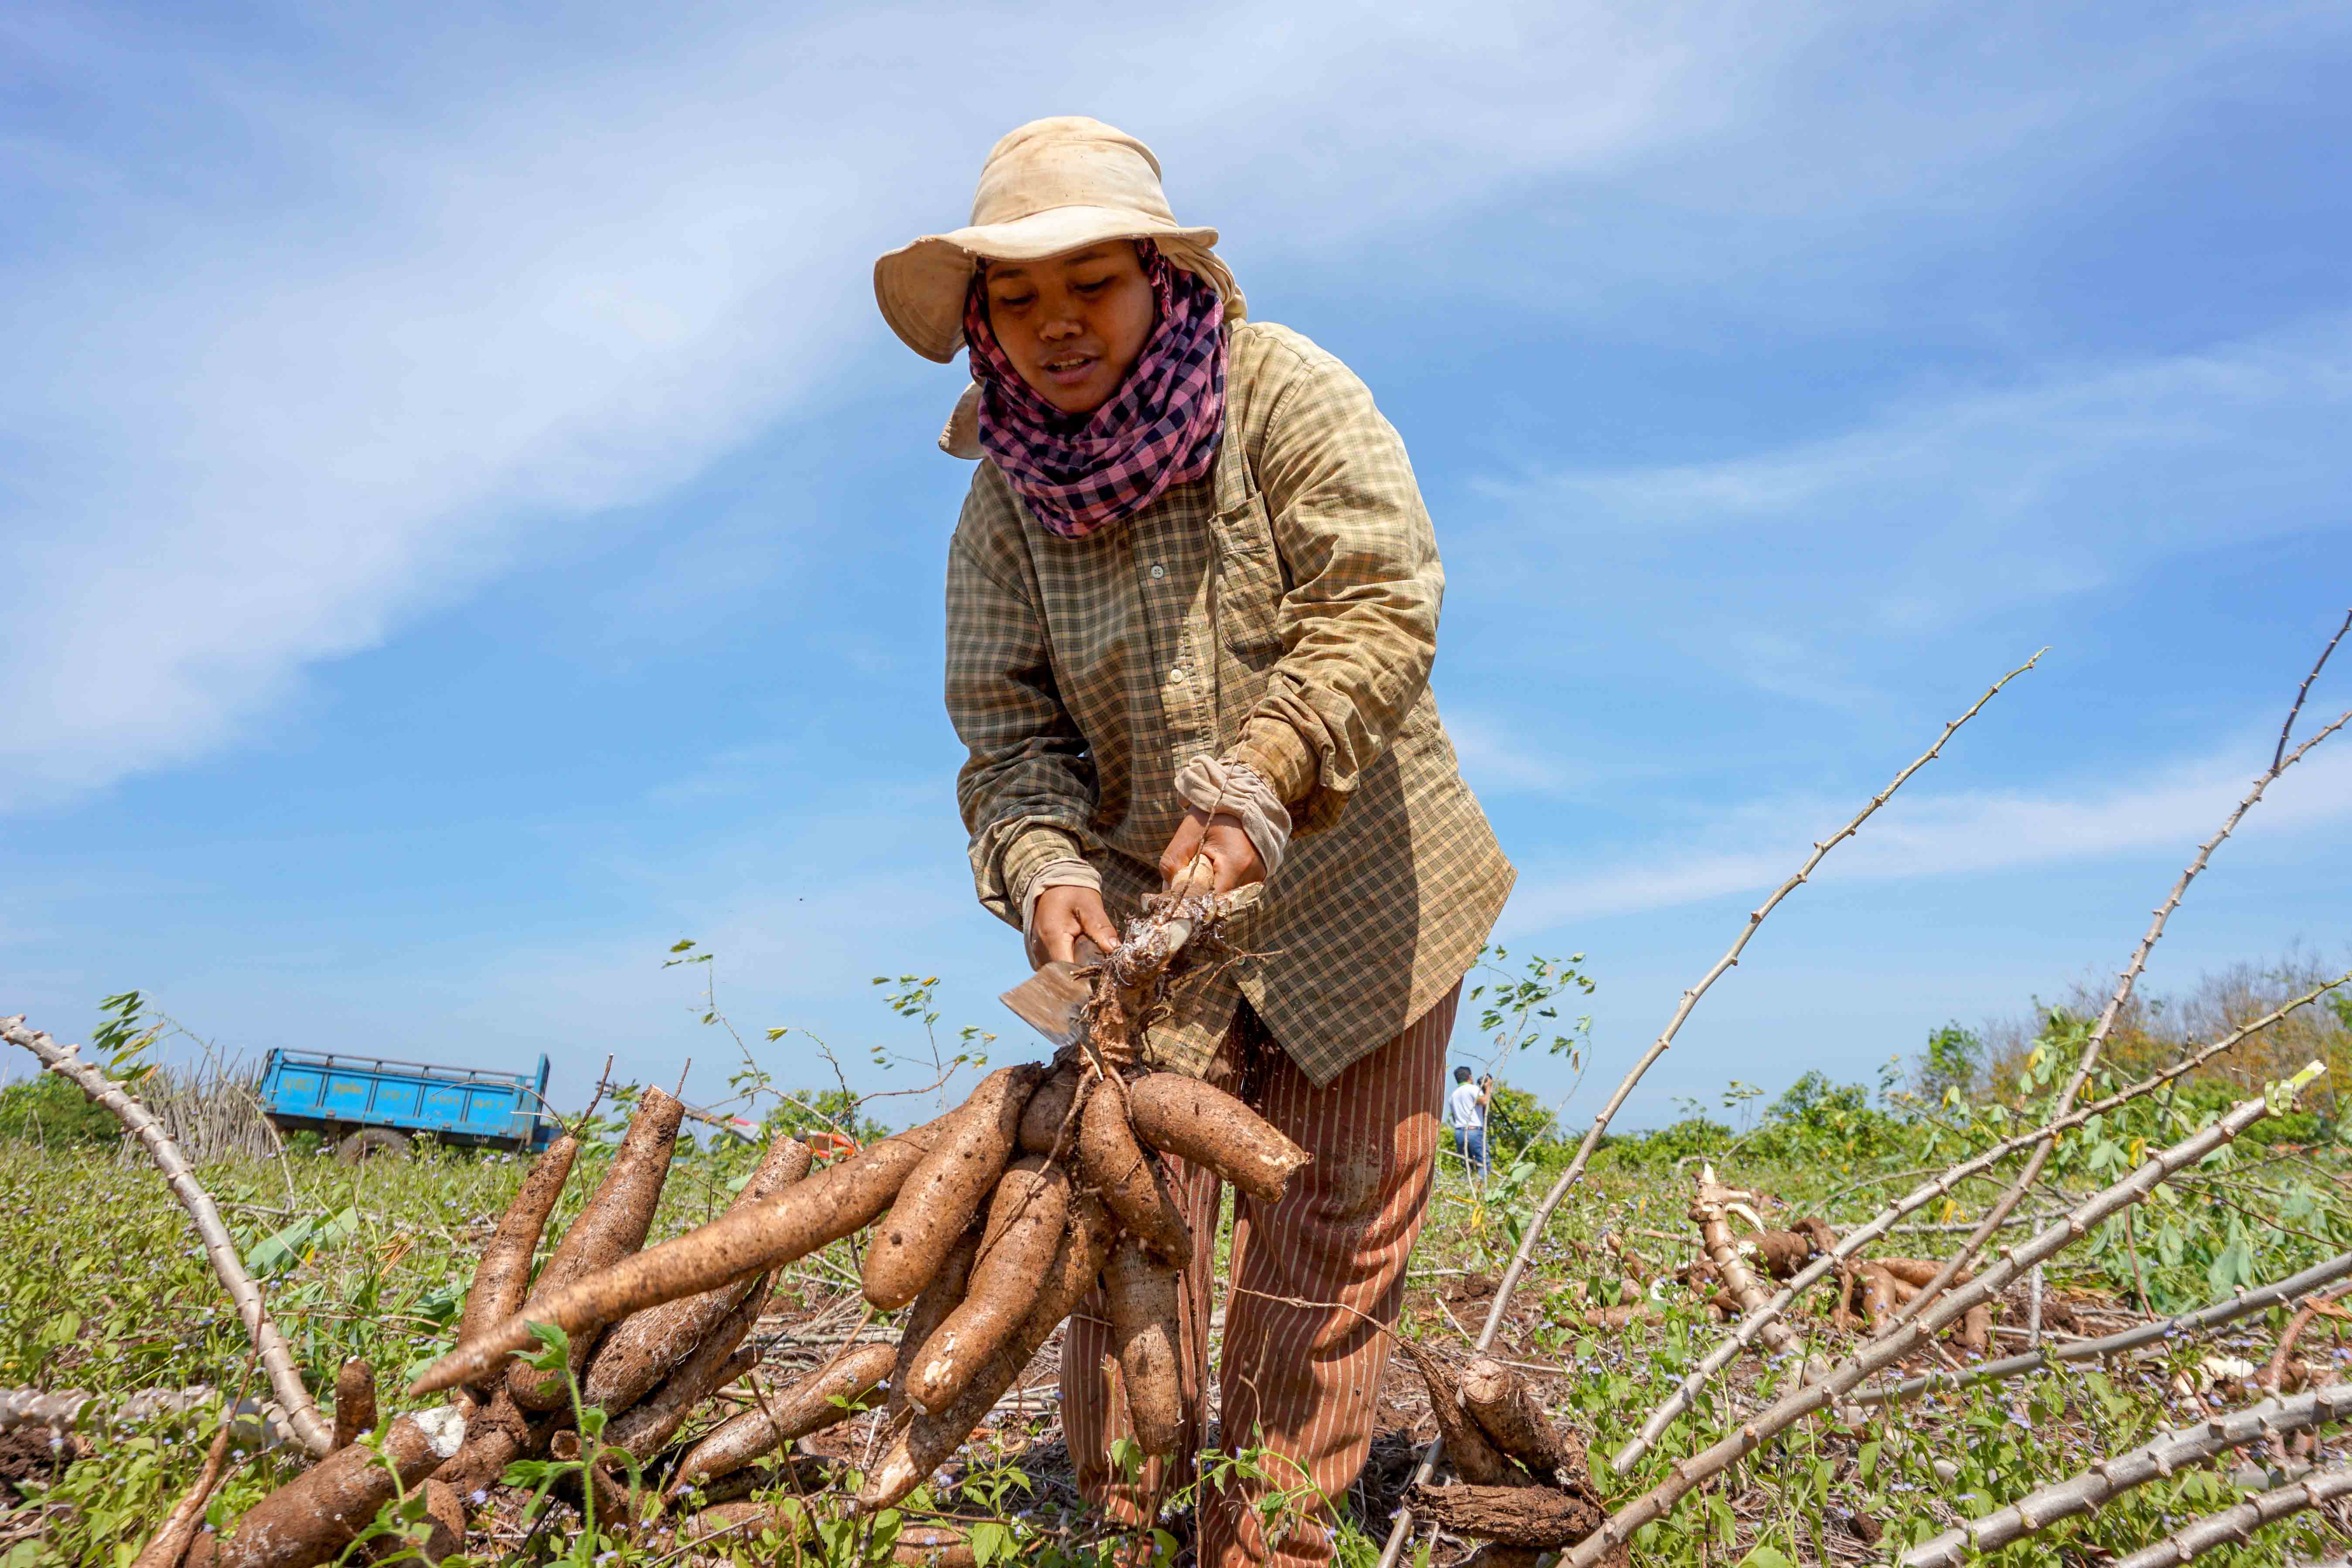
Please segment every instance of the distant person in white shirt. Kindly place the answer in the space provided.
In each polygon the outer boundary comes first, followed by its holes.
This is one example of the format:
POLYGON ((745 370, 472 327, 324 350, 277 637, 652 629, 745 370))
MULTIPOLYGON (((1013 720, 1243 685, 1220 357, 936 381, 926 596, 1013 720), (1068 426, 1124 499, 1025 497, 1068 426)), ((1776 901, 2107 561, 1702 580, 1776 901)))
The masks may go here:
POLYGON ((1486 1135, 1486 1109, 1492 1098, 1493 1081, 1491 1074, 1474 1082, 1471 1069, 1465 1066, 1454 1068, 1455 1084, 1447 1100, 1447 1120, 1454 1128, 1456 1153, 1483 1178, 1492 1172, 1486 1135))

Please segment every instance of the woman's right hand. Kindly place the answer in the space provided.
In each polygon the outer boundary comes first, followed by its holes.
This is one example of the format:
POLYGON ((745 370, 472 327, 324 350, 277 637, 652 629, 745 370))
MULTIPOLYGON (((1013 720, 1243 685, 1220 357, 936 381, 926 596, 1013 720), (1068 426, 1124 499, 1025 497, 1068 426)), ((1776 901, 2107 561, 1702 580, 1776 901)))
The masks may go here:
POLYGON ((1118 946, 1118 935, 1097 889, 1080 886, 1059 886, 1046 889, 1038 895, 1032 916, 1033 934, 1043 962, 1073 962, 1076 940, 1083 934, 1107 952, 1118 946))

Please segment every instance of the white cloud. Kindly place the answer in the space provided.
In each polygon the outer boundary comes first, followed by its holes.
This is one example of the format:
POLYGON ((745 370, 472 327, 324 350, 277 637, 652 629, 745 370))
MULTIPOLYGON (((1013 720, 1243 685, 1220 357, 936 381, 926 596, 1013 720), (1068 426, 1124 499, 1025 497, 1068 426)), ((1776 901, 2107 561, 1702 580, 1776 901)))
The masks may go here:
MULTIPOLYGON (((2252 785, 2251 747, 2238 747, 2225 755, 2177 765, 2118 786, 2042 795, 2011 791, 1899 794, 1853 839, 1832 850, 1813 881, 1895 881, 2010 870, 2141 852, 2177 850, 2183 865, 2252 785)), ((1535 931, 1570 922, 1766 892, 1798 870, 1812 840, 1843 825, 1863 802, 1760 801, 1738 808, 1703 828, 1596 870, 1534 869, 1523 878, 1505 917, 1508 929, 1535 931), (1704 847, 1681 848, 1696 837, 1704 847)), ((2337 737, 2274 783, 2238 831, 2248 839, 2352 818, 2352 754, 2337 737)))
POLYGON ((1536 751, 1513 739, 1509 723, 1477 710, 1458 710, 1448 705, 1444 722, 1454 746, 1464 776, 1479 794, 1534 793, 1549 795, 1570 789, 1598 777, 1598 769, 1536 751))
POLYGON ((1852 432, 1755 456, 1637 468, 1571 471, 1483 484, 1518 525, 1539 515, 1548 526, 1488 530, 1480 548, 1535 557, 1495 576, 1548 586, 1570 563, 1593 613, 1608 616, 1619 596, 1612 584, 1676 574, 1706 591, 1709 614, 1653 622, 1693 656, 1764 689, 1844 707, 1862 701, 1869 661, 1889 647, 2006 607, 2116 586, 2167 559, 2286 534, 2343 529, 2341 498, 2352 485, 2352 448, 2340 437, 2352 410, 2352 315, 2335 313, 2209 351, 2045 374, 2030 384, 1916 400, 1852 432))
MULTIPOLYGON (((1020 114, 1084 101, 1151 136, 1168 158, 1180 208, 1214 212, 1244 260, 1435 243, 1463 211, 1544 193, 1528 223, 1592 195, 1672 187, 1681 201, 1760 192, 1756 151, 1794 126, 1832 157, 1798 159, 1823 190, 1875 160, 1835 214, 1919 199, 1893 149, 1937 149, 1947 159, 2011 157, 2054 125, 2120 111, 2045 90, 2095 60, 2121 65, 2111 97, 2147 96, 2216 49, 2243 47, 2193 17, 2150 39, 2038 38, 2022 85, 1957 72, 1926 89, 1823 96, 1887 44, 1833 12, 1726 3, 1690 8, 1597 5, 1273 15, 1247 7, 1115 15, 1040 29, 1025 9, 872 10, 819 22, 669 13, 564 11, 548 24, 405 8, 326 14, 235 42, 80 10, 19 8, 9 35, 23 72, 55 85, 58 131, 18 130, 5 197, 31 239, 4 276, 14 339, 0 381, 0 578, 36 617, 0 674, 0 807, 68 794, 217 749, 273 711, 314 663, 368 647, 522 558, 570 547, 587 515, 657 495, 820 395, 914 383, 920 373, 881 339, 865 293, 868 258, 912 232, 953 221, 985 139, 1020 114)), ((1823 480, 1794 471, 1684 481, 1697 506, 1823 480)), ((1921 45, 1963 13, 1921 5, 1886 24, 1921 45)), ((1723 250, 1716 275, 1752 274, 1754 255, 1723 250)), ((1588 493, 1651 506, 1622 477, 1588 493)))

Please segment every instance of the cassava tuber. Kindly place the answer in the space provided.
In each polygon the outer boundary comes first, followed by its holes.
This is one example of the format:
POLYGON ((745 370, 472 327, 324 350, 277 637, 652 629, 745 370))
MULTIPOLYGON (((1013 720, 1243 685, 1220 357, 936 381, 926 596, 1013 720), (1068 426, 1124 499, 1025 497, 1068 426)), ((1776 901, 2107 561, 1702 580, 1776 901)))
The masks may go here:
POLYGON ((731 1417, 690 1448, 678 1464, 668 1495, 725 1477, 781 1446, 846 1420, 858 1407, 860 1400, 889 1374, 895 1357, 892 1346, 866 1344, 854 1347, 811 1375, 782 1389, 764 1394, 762 1405, 731 1417))
POLYGON ((692 1231, 624 1259, 602 1273, 574 1281, 442 1358, 411 1386, 418 1395, 453 1387, 476 1375, 480 1368, 531 1343, 530 1322, 551 1322, 573 1335, 650 1307, 789 1263, 866 1226, 888 1206, 900 1186, 941 1133, 938 1121, 881 1142, 793 1186, 769 1202, 730 1212, 692 1231))
POLYGON ((939 1412, 953 1400, 975 1373, 1020 1329, 1062 1242, 1068 1201, 1068 1179, 1041 1156, 1028 1156, 1008 1169, 997 1186, 963 1300, 929 1337, 913 1368, 905 1391, 910 1403, 928 1415, 939 1412))
POLYGON ((914 1414, 871 1471, 856 1500, 861 1509, 871 1511, 894 1505, 916 1489, 955 1452, 1027 1366, 1031 1359, 1093 1286, 1114 1237, 1115 1225, 1106 1206, 1087 1193, 1073 1194, 1067 1235, 1034 1307, 1017 1332, 946 1410, 936 1416, 914 1414))
MULTIPOLYGON (((646 1088, 604 1178, 568 1229, 535 1282, 522 1310, 528 1316, 549 1294, 604 1269, 642 1247, 666 1181, 683 1114, 683 1103, 656 1087, 646 1088)), ((508 1371, 508 1389, 522 1409, 554 1410, 569 1402, 570 1385, 566 1376, 516 1362, 508 1371)), ((594 1344, 593 1334, 572 1333, 568 1356, 568 1367, 574 1374, 583 1368, 594 1344)))
POLYGON ((1024 1109, 1046 1072, 1037 1064, 999 1068, 982 1082, 962 1108, 950 1115, 941 1139, 908 1177, 867 1248, 862 1273, 866 1299, 878 1309, 893 1311, 910 1303, 939 1269, 950 1247, 987 1201, 1013 1151, 1024 1109))
MULTIPOLYGON (((528 1291, 532 1259, 548 1218, 560 1198, 579 1149, 578 1138, 568 1132, 555 1139, 535 1160, 481 1256, 465 1301, 458 1335, 459 1343, 475 1337, 520 1310, 528 1291)), ((503 1364, 487 1371, 479 1382, 487 1385, 493 1374, 503 1371, 503 1364)))
POLYGON ((394 1418, 380 1449, 358 1443, 333 1453, 268 1496, 245 1513, 231 1534, 215 1544, 214 1562, 221 1568, 304 1568, 334 1559, 352 1542, 399 1488, 414 1488, 457 1453, 467 1430, 465 1418, 455 1408, 437 1407, 394 1418))
POLYGON ((1135 1436, 1147 1456, 1167 1456, 1176 1451, 1185 1414, 1181 1384, 1180 1329, 1181 1271, 1152 1256, 1137 1237, 1129 1234, 1116 1243, 1101 1275, 1114 1348, 1135 1436))
POLYGON ((1189 1258, 1192 1243, 1188 1226, 1155 1162, 1145 1153, 1129 1119, 1128 1100, 1121 1084, 1113 1077, 1097 1082, 1085 1104, 1077 1143, 1077 1165, 1080 1175, 1099 1192, 1117 1217, 1164 1259, 1181 1268, 1189 1258))
MULTIPOLYGON (((634 1405, 702 1342, 756 1283, 747 1279, 637 1312, 613 1327, 603 1338, 590 1359, 583 1384, 583 1400, 614 1414, 634 1405)), ((767 1201, 806 1175, 813 1161, 809 1146, 788 1134, 776 1139, 729 1207, 729 1213, 767 1201)))
POLYGON ((1311 1158, 1248 1105, 1205 1082, 1171 1073, 1149 1073, 1125 1087, 1135 1133, 1150 1146, 1206 1168, 1249 1195, 1271 1204, 1281 1197, 1292 1174, 1311 1158))

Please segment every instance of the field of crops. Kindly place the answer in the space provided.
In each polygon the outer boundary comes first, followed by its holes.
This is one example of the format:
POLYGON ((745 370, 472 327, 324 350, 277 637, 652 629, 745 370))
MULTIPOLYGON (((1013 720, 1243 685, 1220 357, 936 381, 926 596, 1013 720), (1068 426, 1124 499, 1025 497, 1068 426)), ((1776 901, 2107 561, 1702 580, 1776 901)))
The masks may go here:
MULTIPOLYGON (((2346 1358, 2343 1313, 2317 1291, 2284 1357, 2285 1305, 2109 1355, 1882 1403, 1868 1389, 2116 1333, 2336 1261, 2352 1271, 2352 1210, 2331 1077, 2090 1232, 2044 1268, 2038 1310, 2022 1279, 1995 1293, 1990 1310, 1887 1367, 1862 1390, 1715 1476, 1633 1537, 1634 1563, 1874 1562, 2140 1444, 2260 1401, 2332 1386, 2346 1358)), ((1611 1463, 1726 1331, 1737 1293, 1707 1261, 1697 1198, 1756 1274, 1788 1274, 1772 1247, 1815 1219, 1843 1236, 1929 1174, 2052 1118, 2059 1078, 2088 1021, 2061 1007, 2002 1052, 1948 1035, 1878 1090, 1809 1079, 1769 1107, 1727 1091, 1721 1115, 1608 1142, 1542 1229, 1487 1346, 1590 1450, 1591 1486, 1604 1507, 1641 1495, 1736 1421, 1791 1388, 1809 1357, 1835 1363, 1874 1333, 1865 1279, 1832 1269, 1793 1314, 1794 1348, 1737 1357, 1638 1458, 1611 1463)), ((179 1207, 145 1157, 53 1115, 38 1142, 18 1130, 0 1155, 0 1386, 94 1394, 70 1431, 26 1422, 0 1437, 0 1564, 128 1563, 198 1471, 224 1406, 214 1394, 143 1422, 105 1416, 143 1389, 268 1392, 248 1369, 248 1341, 179 1207)), ((940 1479, 878 1514, 848 1511, 883 1414, 861 1415, 734 1479, 738 1498, 815 1497, 793 1543, 758 1522, 695 1544, 674 1522, 585 1531, 558 1461, 529 1461, 469 1501, 478 1522, 462 1560, 892 1562, 924 1525, 951 1528, 976 1561, 1100 1562, 1121 1547, 1078 1504, 1054 1411, 1055 1339, 940 1479)), ((475 1261, 522 1177, 519 1160, 431 1151, 350 1167, 311 1152, 228 1159, 200 1169, 314 1390, 355 1355, 381 1369, 387 1413, 401 1384, 449 1349, 475 1261)), ((2002 1241, 2020 1240, 2254 1093, 2289 1058, 2352 1063, 2340 991, 2182 1079, 2070 1130, 2002 1241)), ((1439 1354, 1466 1354, 1569 1145, 1541 1126, 1483 1180, 1448 1159, 1413 1267, 1400 1333, 1439 1354)), ((2336 1462, 2324 1422, 2224 1448, 2007 1548, 2005 1562, 2107 1562, 2238 1501, 2336 1462)), ((862 1301, 855 1237, 784 1268, 756 1325, 760 1378, 775 1386, 894 1325, 862 1301)), ((1341 1560, 1375 1560, 1422 1446, 1439 1430, 1411 1358, 1392 1357, 1371 1461, 1342 1516, 1341 1560)), ((720 1213, 760 1152, 751 1142, 680 1142, 652 1236, 674 1236, 720 1213)), ((247 1418, 205 1517, 223 1528, 310 1461, 247 1418)), ((1906 1215, 1870 1258, 1940 1258, 2001 1186, 2006 1168, 1906 1215)), ((2340 1505, 2323 1500, 2230 1548, 2241 1563, 2296 1563, 2352 1546, 2340 1505)), ((2125 1039, 2080 1099, 2094 1102, 2179 1047, 2146 1032, 2125 1039)), ((612 1117, 599 1124, 546 1234, 557 1235, 611 1157, 612 1117)), ((2248 1019, 2292 997, 2307 975, 2277 969, 2231 994, 2248 1019)), ((1475 1543, 1419 1524, 1409 1561, 1460 1562, 1475 1543)), ((398 1550, 398 1501, 352 1558, 398 1550)), ((1177 1495, 1162 1522, 1181 1542, 1186 1497, 1177 1495)), ((696 1417, 701 1426, 740 1406, 728 1394, 696 1417)))
MULTIPOLYGON (((1559 1108, 1498 1093, 1493 1172, 1444 1161, 1392 1331, 1362 1306, 1276 1298, 1332 1321, 1350 1311, 1391 1346, 1370 1459, 1346 1498, 1325 1500, 1209 1412, 1199 1461, 1183 1474, 1187 1261, 1227 1262, 1227 1229, 1174 1195, 1198 1172, 1262 1205, 1281 1201, 1311 1156, 1242 1099, 1150 1065, 1151 1029, 1185 980, 1225 962, 1224 924, 1247 900, 1176 886, 1129 918, 1116 946, 1046 984, 1071 1037, 1051 1061, 984 1068, 978 1030, 943 1043, 930 981, 905 975, 886 995, 938 1093, 914 1127, 876 1125, 826 1048, 779 1028, 732 1079, 756 1133, 697 1144, 673 1092, 620 1085, 530 1163, 452 1151, 347 1164, 278 1138, 235 1073, 166 1074, 150 1056, 177 1027, 133 992, 110 997, 88 1056, 12 1017, 0 1032, 53 1073, 0 1095, 0 1567, 297 1568, 325 1562, 1180 1564, 1200 1506, 1245 1497, 1259 1540, 1325 1541, 1350 1565, 1894 1563, 1945 1568, 1982 1557, 2050 1563, 2300 1563, 2352 1546, 2352 1395, 2338 1297, 2352 1290, 2352 1152, 2341 1112, 2352 1053, 2352 978, 2303 954, 2207 976, 2189 995, 2153 999, 2138 982, 2174 909, 2267 787, 2352 716, 2294 738, 2327 647, 2291 708, 2266 772, 2192 858, 2117 974, 1984 1032, 1942 1027, 1869 1088, 1806 1074, 1768 1105, 1744 1083, 1669 1128, 1607 1139, 1612 1117, 1764 921, 2026 665, 2001 679, 1758 907, 1571 1145, 1559 1108), (1124 1532, 1083 1500, 1055 1407, 1058 1363, 1081 1316, 1103 1323, 1129 1434, 1077 1458, 1139 1507, 1124 1532)), ((1488 951, 1465 1000, 1493 1068, 1536 1049, 1591 1067, 1581 960, 1488 951)), ((709 964, 682 941, 671 966, 709 964)))

